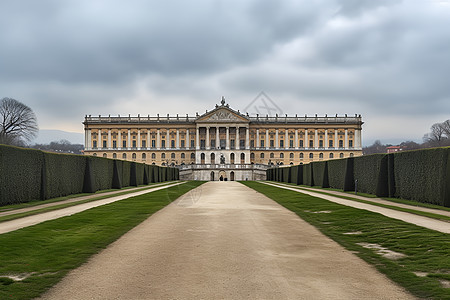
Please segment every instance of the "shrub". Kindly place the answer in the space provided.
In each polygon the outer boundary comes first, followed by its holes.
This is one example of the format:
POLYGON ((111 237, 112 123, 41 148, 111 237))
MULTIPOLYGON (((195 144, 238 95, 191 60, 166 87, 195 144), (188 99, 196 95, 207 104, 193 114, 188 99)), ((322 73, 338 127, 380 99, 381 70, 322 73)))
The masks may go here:
POLYGON ((322 187, 329 187, 328 182, 328 170, 326 170, 327 165, 327 161, 322 161, 320 162, 314 162, 310 164, 312 169, 313 169, 314 183, 315 185, 319 185, 322 187))
POLYGON ((345 173, 347 160, 345 159, 335 159, 337 160, 332 160, 328 161, 328 171, 329 185, 331 188, 340 189, 344 190, 345 173))
MULTIPOLYGON (((378 181, 378 178, 380 174, 381 166, 382 161, 386 155, 384 154, 375 154, 371 155, 363 156, 354 158, 354 180, 358 180, 357 186, 357 190, 361 192, 372 194, 376 194, 378 181)), ((388 175, 383 173, 384 177, 388 175)))

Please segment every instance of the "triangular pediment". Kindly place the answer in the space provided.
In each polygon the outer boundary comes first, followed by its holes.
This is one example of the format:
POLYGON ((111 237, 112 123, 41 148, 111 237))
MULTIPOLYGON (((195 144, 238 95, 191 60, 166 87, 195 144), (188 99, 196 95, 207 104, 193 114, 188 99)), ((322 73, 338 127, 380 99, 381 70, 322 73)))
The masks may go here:
POLYGON ((197 119, 197 122, 249 122, 249 119, 245 116, 225 106, 221 106, 209 112, 208 112, 201 116, 197 119))

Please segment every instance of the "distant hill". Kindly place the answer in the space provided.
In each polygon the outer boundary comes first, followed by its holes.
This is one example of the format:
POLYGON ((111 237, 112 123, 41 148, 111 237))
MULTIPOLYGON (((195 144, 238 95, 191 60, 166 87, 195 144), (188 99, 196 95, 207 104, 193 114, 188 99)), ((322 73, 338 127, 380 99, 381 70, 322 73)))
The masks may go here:
POLYGON ((72 144, 84 144, 84 135, 83 133, 79 133, 69 132, 58 130, 50 130, 42 129, 44 130, 39 130, 39 132, 38 136, 35 140, 30 143, 33 144, 48 144, 51 142, 63 140, 67 140, 72 144))

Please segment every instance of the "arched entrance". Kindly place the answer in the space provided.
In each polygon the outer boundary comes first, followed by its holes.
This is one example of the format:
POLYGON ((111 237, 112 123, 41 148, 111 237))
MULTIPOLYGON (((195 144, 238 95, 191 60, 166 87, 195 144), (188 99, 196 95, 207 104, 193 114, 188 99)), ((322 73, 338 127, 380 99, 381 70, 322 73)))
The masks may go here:
POLYGON ((210 175, 210 180, 213 181, 214 181, 214 172, 212 171, 210 175))
POLYGON ((235 180, 235 176, 234 171, 231 171, 230 174, 230 181, 234 181, 235 180))
POLYGON ((220 170, 222 171, 219 171, 219 180, 221 181, 225 181, 229 180, 227 178, 226 172, 224 170, 220 170))

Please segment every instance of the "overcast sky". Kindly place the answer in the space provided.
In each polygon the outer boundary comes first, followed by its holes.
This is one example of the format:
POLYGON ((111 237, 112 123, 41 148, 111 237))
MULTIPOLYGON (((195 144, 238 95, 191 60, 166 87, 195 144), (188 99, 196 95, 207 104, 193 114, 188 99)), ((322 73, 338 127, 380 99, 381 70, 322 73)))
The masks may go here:
MULTIPOLYGON (((0 2, 0 98, 9 97, 23 102, 35 110, 40 128, 82 132, 84 115, 119 115, 194 114, 213 109, 223 95, 232 108, 242 111, 263 91, 269 96, 281 113, 290 115, 361 114, 363 118, 363 143, 368 146, 376 139, 386 142, 409 140, 419 141, 433 123, 450 119, 450 1, 427 0, 396 1, 392 0, 322 0, 262 1, 198 0, 194 1, 108 0, 16 0, 0 2)), ((247 109, 252 115, 265 99, 259 99, 247 109)))

